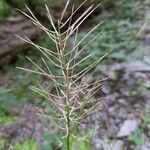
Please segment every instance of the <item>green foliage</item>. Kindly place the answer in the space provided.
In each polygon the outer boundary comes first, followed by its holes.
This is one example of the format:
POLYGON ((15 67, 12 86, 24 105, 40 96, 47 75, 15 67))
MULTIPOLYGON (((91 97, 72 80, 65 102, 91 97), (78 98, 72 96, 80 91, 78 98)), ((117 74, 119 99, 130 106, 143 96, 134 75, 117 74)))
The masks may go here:
POLYGON ((150 113, 142 113, 141 117, 143 121, 143 123, 147 125, 148 124, 150 124, 150 113))
POLYGON ((15 116, 11 115, 11 113, 14 108, 18 108, 22 106, 23 105, 23 101, 20 101, 17 97, 17 96, 12 93, 12 89, 1 88, 0 91, 0 123, 10 122, 14 122, 16 118, 15 116))
POLYGON ((0 0, 0 17, 5 17, 9 16, 11 12, 11 8, 8 6, 4 0, 0 0))
POLYGON ((40 36, 37 41, 38 44, 45 47, 46 48, 50 49, 54 51, 56 51, 55 44, 46 34, 44 34, 40 36))
POLYGON ((17 83, 13 84, 8 88, 7 87, 3 88, 0 88, 0 96, 1 94, 0 101, 1 103, 0 108, 4 110, 8 113, 14 108, 17 107, 21 107, 28 98, 31 97, 32 93, 28 88, 28 86, 34 84, 38 83, 39 84, 41 80, 41 76, 36 76, 33 74, 23 74, 18 76, 16 75, 15 77, 16 72, 15 72, 11 74, 13 74, 15 78, 14 81, 17 81, 17 83))
POLYGON ((37 143, 33 140, 32 140, 25 138, 22 142, 13 144, 12 143, 10 144, 7 143, 6 145, 6 140, 0 140, 0 150, 6 150, 4 149, 11 150, 38 150, 37 143))
MULTIPOLYGON (((17 69, 17 71, 13 69, 10 67, 6 68, 9 69, 11 77, 13 81, 9 86, 3 87, 0 88, 0 122, 3 123, 7 122, 11 122, 15 121, 16 117, 11 113, 15 110, 19 110, 29 99, 29 96, 31 99, 31 96, 36 96, 38 95, 33 92, 31 92, 28 88, 29 85, 35 84, 41 82, 41 76, 39 76, 32 74, 18 74, 19 71, 17 69)), ((38 103, 40 99, 40 96, 38 100, 38 98, 36 98, 36 102, 38 103)), ((17 115, 16 113, 15 115, 17 115)))
POLYGON ((130 91, 130 95, 135 96, 143 93, 148 89, 144 86, 146 85, 142 82, 144 81, 137 80, 135 83, 135 84, 132 90, 130 91))
POLYGON ((22 106, 23 103, 19 101, 15 95, 11 93, 8 89, 2 89, 0 93, 1 93, 0 100, 1 105, 0 106, 0 110, 2 110, 6 113, 9 114, 12 110, 13 108, 22 106))
MULTIPOLYGON (((56 51, 55 43, 45 34, 42 34, 37 40, 38 45, 45 47, 45 48, 49 49, 54 52, 56 51)), ((47 60, 48 65, 51 66, 51 70, 55 72, 57 74, 59 74, 59 69, 56 69, 55 65, 50 62, 52 61, 47 60)), ((40 65, 41 64, 42 66, 42 64, 41 60, 37 60, 40 62, 36 62, 40 65)), ((38 49, 34 48, 35 51, 38 51, 36 50, 38 49)), ((52 56, 51 59, 53 59, 52 56)), ((40 55, 39 56, 40 58, 40 55)))
POLYGON ((144 144, 144 140, 142 135, 145 130, 147 133, 148 128, 147 130, 147 125, 149 125, 150 123, 150 115, 147 111, 145 114, 145 112, 141 114, 142 123, 141 124, 139 129, 134 132, 130 135, 129 135, 128 139, 130 139, 128 140, 132 142, 136 145, 140 145, 144 144))
POLYGON ((71 148, 71 150, 78 150, 76 149, 84 150, 88 150, 89 148, 89 143, 86 141, 79 141, 75 143, 74 142, 71 148))
MULTIPOLYGON (((50 134, 45 134, 42 136, 42 140, 44 141, 40 146, 40 150, 53 150, 57 148, 59 149, 57 150, 61 149, 66 150, 65 143, 65 139, 63 138, 64 139, 60 138, 63 136, 62 133, 63 132, 58 132, 60 133, 50 134)), ((86 137, 85 135, 85 137, 81 139, 82 138, 72 138, 71 150, 78 150, 76 149, 83 150, 90 150, 90 146, 91 148, 89 140, 90 137, 86 137)))
POLYGON ((140 129, 143 131, 147 132, 148 129, 149 131, 148 127, 150 123, 150 112, 149 111, 147 112, 143 112, 141 115, 142 122, 141 125, 140 129))
POLYGON ((141 6, 137 0, 137 2, 133 0, 121 0, 114 2, 116 13, 118 16, 119 17, 121 17, 127 19, 134 19, 138 16, 136 16, 138 11, 140 10, 141 6))
POLYGON ((81 150, 90 150, 91 149, 90 146, 90 142, 88 140, 84 139, 78 139, 74 140, 73 144, 72 142, 71 150, 78 150, 76 149, 81 150))
POLYGON ((56 134, 55 132, 55 134, 51 134, 47 133, 48 134, 44 134, 42 137, 43 142, 40 146, 40 150, 53 150, 57 148, 60 144, 59 140, 61 139, 58 139, 62 136, 60 134, 56 134))
POLYGON ((0 112, 0 123, 10 123, 15 122, 16 118, 16 117, 9 114, 6 114, 2 109, 0 112))
POLYGON ((144 140, 142 136, 142 131, 140 130, 138 130, 134 132, 130 135, 129 135, 128 139, 136 145, 142 145, 144 142, 144 140))
POLYGON ((0 150, 4 150, 4 146, 6 141, 2 139, 0 139, 0 150))
POLYGON ((15 146, 14 144, 12 150, 37 150, 38 149, 37 146, 36 142, 33 140, 26 139, 22 142, 20 143, 16 143, 15 146))

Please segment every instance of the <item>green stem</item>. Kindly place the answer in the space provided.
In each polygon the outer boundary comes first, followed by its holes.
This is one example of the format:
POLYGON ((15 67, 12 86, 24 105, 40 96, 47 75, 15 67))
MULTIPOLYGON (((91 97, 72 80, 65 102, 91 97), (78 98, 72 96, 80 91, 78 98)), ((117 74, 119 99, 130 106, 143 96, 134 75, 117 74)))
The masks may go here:
MULTIPOLYGON (((67 150, 70 150, 70 111, 69 98, 69 87, 68 78, 66 78, 66 86, 67 84, 66 89, 66 95, 67 97, 66 98, 67 110, 66 109, 67 115, 66 113, 67 117, 66 115, 67 119, 67 129, 68 131, 67 136, 67 140, 66 138, 67 142, 66 145, 67 143, 67 150)), ((66 70, 66 77, 68 77, 68 73, 66 70)))
MULTIPOLYGON (((67 67, 67 63, 65 63, 66 59, 65 61, 65 51, 64 53, 65 48, 65 44, 60 35, 59 40, 59 49, 62 55, 61 58, 61 62, 62 62, 61 66, 63 67, 64 77, 64 82, 65 88, 64 90, 66 94, 66 102, 65 100, 66 106, 66 114, 67 122, 66 120, 67 131, 68 129, 67 133, 66 142, 66 146, 67 150, 70 150, 70 112, 69 97, 70 97, 69 94, 70 94, 69 87, 68 71, 67 67)), ((60 27, 60 22, 58 22, 59 33, 61 36, 60 27)))
MULTIPOLYGON (((67 143, 67 150, 70 150, 70 124, 69 111, 66 113, 68 113, 67 116, 67 126, 68 130, 67 139, 66 145, 67 143)), ((69 109, 68 108, 68 110, 69 110, 69 109)))
MULTIPOLYGON (((66 82, 67 83, 67 86, 66 86, 66 96, 68 96, 66 97, 66 103, 67 103, 67 129, 68 129, 68 133, 67 133, 67 150, 70 150, 70 105, 69 105, 69 84, 68 84, 68 81, 66 82)), ((68 77, 68 75, 67 76, 68 77)), ((69 80, 67 79, 67 80, 69 80)), ((68 73, 67 73, 68 74, 68 73)))

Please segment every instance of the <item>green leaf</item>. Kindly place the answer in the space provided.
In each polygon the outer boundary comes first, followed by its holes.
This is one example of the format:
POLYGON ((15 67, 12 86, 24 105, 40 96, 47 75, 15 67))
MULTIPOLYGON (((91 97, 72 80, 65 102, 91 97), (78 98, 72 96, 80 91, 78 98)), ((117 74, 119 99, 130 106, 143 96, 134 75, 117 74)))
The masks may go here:
POLYGON ((49 134, 43 134, 42 139, 44 141, 40 146, 40 150, 52 150, 56 149, 56 146, 57 148, 60 144, 60 139, 58 138, 63 136, 62 135, 58 135, 62 133, 59 133, 57 136, 55 132, 55 134, 50 133, 52 134, 47 133, 49 134))
POLYGON ((129 135, 128 139, 136 145, 141 145, 145 142, 144 141, 142 137, 142 132, 139 130, 138 130, 134 132, 130 135, 129 135))
POLYGON ((34 140, 25 139, 22 143, 18 143, 14 145, 12 150, 37 150, 37 147, 36 142, 32 141, 34 140))
POLYGON ((144 122, 145 123, 150 123, 150 114, 144 114, 146 113, 142 114, 142 119, 144 122))
POLYGON ((86 140, 81 140, 79 141, 74 141, 72 145, 71 150, 78 150, 76 149, 83 150, 90 150, 90 146, 88 141, 86 140))

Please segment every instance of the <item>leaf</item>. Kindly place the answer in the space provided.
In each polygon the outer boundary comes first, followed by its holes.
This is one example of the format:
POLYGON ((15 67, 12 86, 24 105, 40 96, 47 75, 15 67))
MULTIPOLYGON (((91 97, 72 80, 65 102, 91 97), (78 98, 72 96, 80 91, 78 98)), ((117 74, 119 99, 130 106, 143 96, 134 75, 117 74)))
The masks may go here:
MULTIPOLYGON (((43 134, 43 136, 42 137, 44 142, 40 145, 40 150, 53 150, 57 148, 57 146, 58 148, 61 143, 59 138, 58 140, 58 137, 54 134, 50 133, 52 134, 43 134)), ((61 137, 61 135, 58 136, 61 137)))
POLYGON ((73 142, 71 149, 72 150, 78 150, 76 149, 83 150, 91 150, 88 148, 90 148, 89 144, 87 140, 79 140, 81 141, 77 141, 73 142))
POLYGON ((18 100, 17 96, 16 96, 11 93, 3 93, 2 95, 1 93, 0 100, 0 104, 1 102, 0 109, 1 109, 5 111, 6 113, 10 113, 11 112, 13 108, 20 107, 24 104, 24 102, 19 100, 18 100))
POLYGON ((141 116, 143 121, 146 123, 150 123, 150 114, 144 114, 146 113, 142 114, 142 116, 141 116))
POLYGON ((128 139, 136 145, 141 145, 145 142, 144 141, 142 137, 142 132, 139 130, 138 130, 134 132, 130 135, 129 135, 128 139))
POLYGON ((37 147, 36 142, 35 142, 32 140, 25 139, 23 142, 24 143, 17 143, 13 146, 12 150, 37 150, 37 147))

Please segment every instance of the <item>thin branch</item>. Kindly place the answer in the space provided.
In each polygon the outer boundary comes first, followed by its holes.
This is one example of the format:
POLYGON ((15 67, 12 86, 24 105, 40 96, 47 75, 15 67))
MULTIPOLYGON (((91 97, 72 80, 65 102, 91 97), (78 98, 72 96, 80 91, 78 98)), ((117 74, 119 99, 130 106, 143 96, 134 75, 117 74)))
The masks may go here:
POLYGON ((61 23, 63 19, 66 11, 70 2, 69 0, 68 0, 62 12, 61 19, 60 17, 60 21, 61 23))
POLYGON ((47 11, 47 15, 52 26, 54 30, 57 35, 58 37, 59 35, 59 34, 54 24, 54 22, 50 13, 48 6, 45 4, 46 9, 47 11))
POLYGON ((87 0, 85 0, 84 2, 83 0, 83 4, 82 2, 77 9, 73 12, 72 12, 70 16, 66 21, 67 22, 63 23, 63 25, 59 28, 61 29, 62 28, 69 22, 70 18, 72 18, 75 13, 84 5, 87 0))

